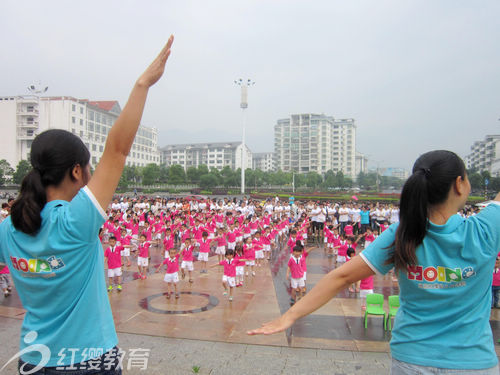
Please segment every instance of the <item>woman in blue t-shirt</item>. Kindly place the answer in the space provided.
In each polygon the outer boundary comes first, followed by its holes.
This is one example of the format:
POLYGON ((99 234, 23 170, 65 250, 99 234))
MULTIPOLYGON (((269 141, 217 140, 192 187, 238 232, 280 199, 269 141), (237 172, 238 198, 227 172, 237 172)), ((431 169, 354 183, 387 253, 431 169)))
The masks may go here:
POLYGON ((9 267, 26 314, 21 329, 20 352, 9 361, 18 360, 19 374, 98 374, 122 374, 120 356, 117 346, 118 342, 104 280, 103 252, 98 237, 99 229, 107 218, 105 213, 117 186, 127 157, 139 126, 149 88, 159 80, 163 73, 173 40, 172 35, 159 55, 139 78, 132 89, 128 102, 109 132, 103 154, 92 177, 90 173, 90 153, 80 138, 64 130, 52 129, 39 134, 32 143, 30 158, 33 168, 22 181, 20 194, 12 206, 11 215, 0 224, 0 267, 4 262, 9 267))
POLYGON ((340 291, 355 282, 375 274, 385 274, 393 268, 397 270, 400 293, 400 307, 397 313, 391 340, 392 374, 434 374, 445 368, 447 374, 499 374, 499 368, 489 321, 491 300, 492 271, 494 267, 500 238, 500 194, 496 196, 495 201, 475 216, 465 219, 456 213, 464 207, 470 192, 470 185, 463 162, 455 153, 438 150, 421 155, 414 164, 412 174, 405 183, 401 194, 400 211, 400 222, 394 224, 380 235, 368 248, 341 267, 330 272, 302 299, 279 318, 247 333, 252 334, 271 334, 285 330, 298 319, 314 311, 326 303, 340 291))

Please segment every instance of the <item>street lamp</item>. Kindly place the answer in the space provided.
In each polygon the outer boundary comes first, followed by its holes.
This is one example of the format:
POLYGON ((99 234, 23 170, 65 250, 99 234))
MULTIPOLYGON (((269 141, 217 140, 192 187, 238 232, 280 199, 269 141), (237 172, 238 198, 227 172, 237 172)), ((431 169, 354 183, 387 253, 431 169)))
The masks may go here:
POLYGON ((248 106, 248 87, 255 84, 255 82, 248 78, 245 82, 242 78, 234 81, 235 84, 241 87, 241 97, 240 108, 242 109, 242 113, 243 131, 242 135, 241 162, 241 194, 245 194, 245 133, 246 123, 245 110, 248 106))

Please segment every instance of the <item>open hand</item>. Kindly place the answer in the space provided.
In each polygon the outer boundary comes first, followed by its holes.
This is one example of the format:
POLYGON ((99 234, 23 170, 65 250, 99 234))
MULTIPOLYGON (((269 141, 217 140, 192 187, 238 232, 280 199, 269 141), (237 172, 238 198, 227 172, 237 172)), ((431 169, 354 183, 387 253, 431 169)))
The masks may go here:
POLYGON ((171 47, 174 39, 174 35, 171 35, 163 49, 142 75, 138 78, 138 84, 143 85, 148 88, 155 84, 161 77, 164 71, 166 62, 169 56, 171 51, 171 47))
POLYGON ((283 331, 287 329, 293 325, 294 321, 293 319, 286 317, 286 314, 270 322, 264 323, 261 328, 251 330, 246 333, 249 335, 258 335, 262 334, 267 335, 278 333, 283 331))

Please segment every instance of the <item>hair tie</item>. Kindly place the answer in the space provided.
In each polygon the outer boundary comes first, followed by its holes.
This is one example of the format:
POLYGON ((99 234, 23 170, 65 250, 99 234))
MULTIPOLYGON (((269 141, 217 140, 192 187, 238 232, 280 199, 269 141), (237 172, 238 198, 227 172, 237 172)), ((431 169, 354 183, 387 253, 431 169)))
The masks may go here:
POLYGON ((431 172, 430 168, 421 168, 420 171, 422 171, 424 174, 426 178, 432 177, 431 176, 431 172))

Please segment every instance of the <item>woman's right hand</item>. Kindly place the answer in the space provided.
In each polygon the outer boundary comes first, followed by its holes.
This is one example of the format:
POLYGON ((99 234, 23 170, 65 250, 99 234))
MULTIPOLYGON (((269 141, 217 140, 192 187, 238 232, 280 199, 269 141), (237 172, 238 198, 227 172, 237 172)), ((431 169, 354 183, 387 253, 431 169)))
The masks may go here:
POLYGON ((161 77, 165 69, 165 65, 171 51, 171 47, 174 39, 174 35, 171 35, 168 40, 166 44, 162 50, 156 58, 139 78, 137 83, 148 88, 155 84, 161 77))

